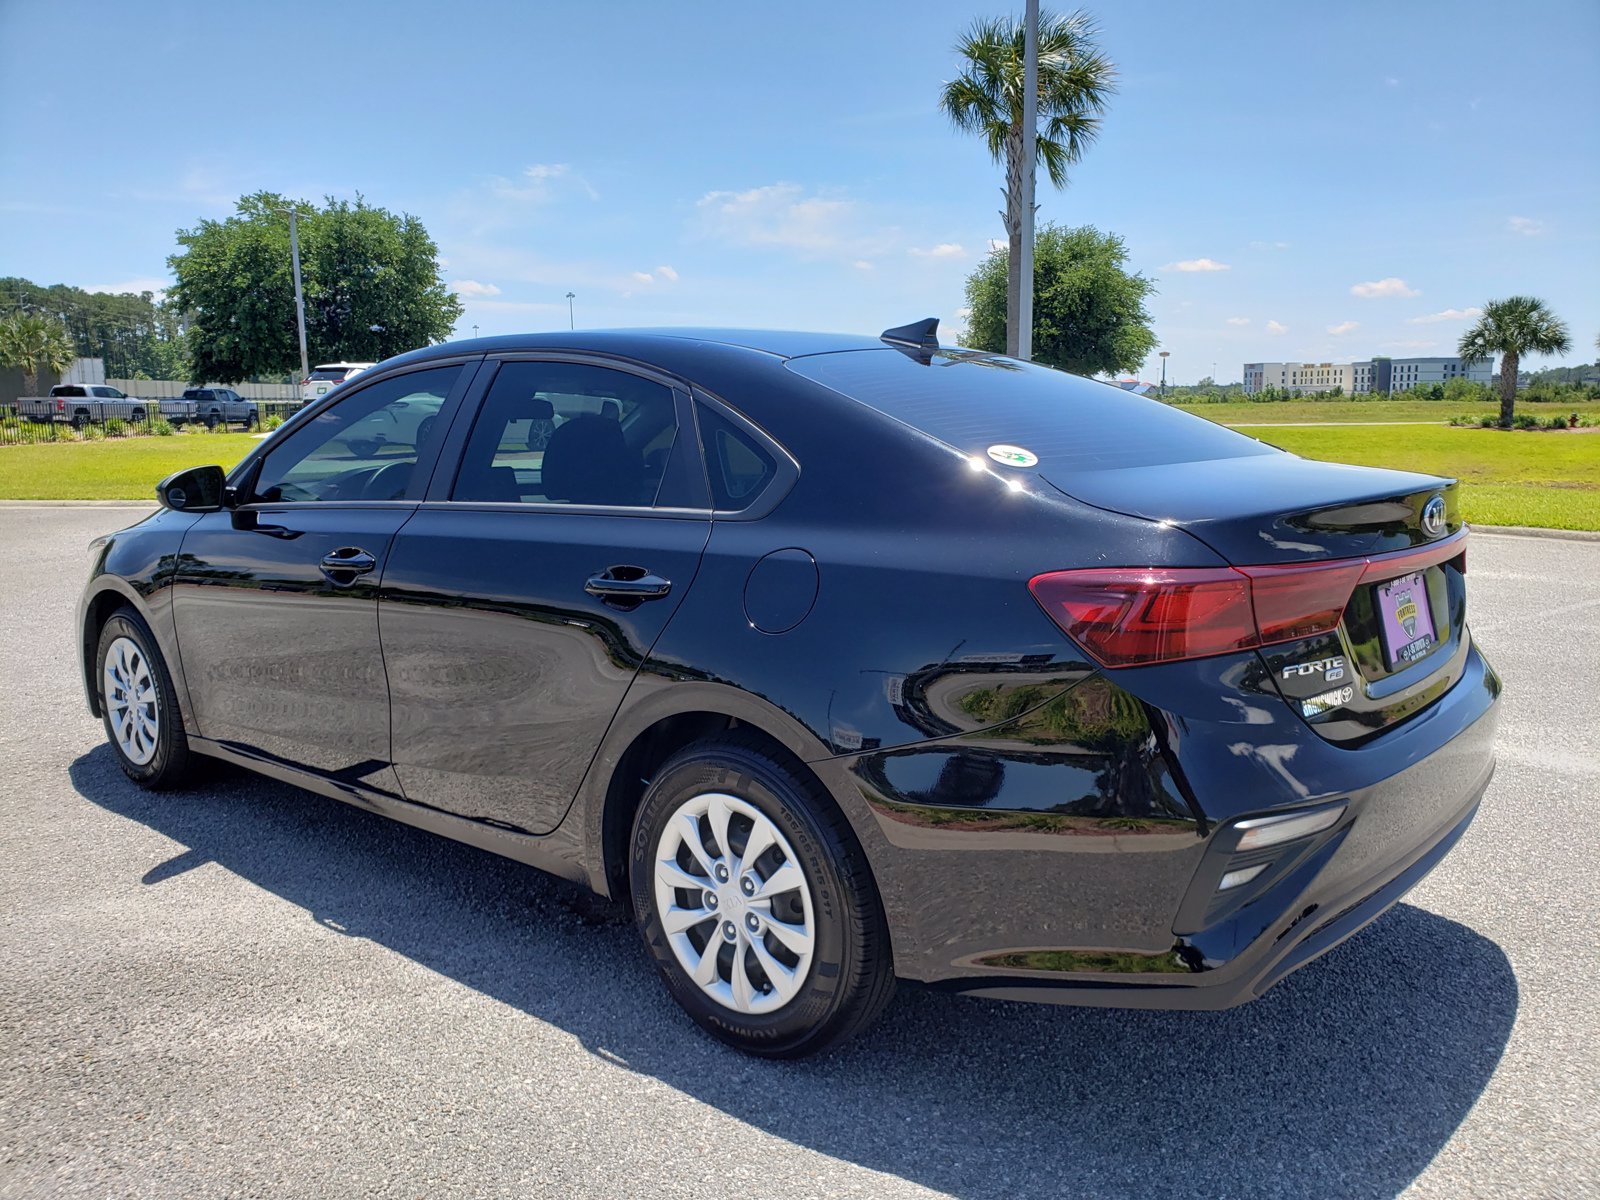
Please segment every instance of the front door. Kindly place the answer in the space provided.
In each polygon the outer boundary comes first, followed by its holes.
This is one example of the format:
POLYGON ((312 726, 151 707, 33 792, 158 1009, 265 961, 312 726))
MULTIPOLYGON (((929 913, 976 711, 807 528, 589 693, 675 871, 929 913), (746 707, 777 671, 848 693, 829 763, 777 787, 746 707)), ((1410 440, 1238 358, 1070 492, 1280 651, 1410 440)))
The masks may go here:
POLYGON ((395 767, 406 797, 465 817, 536 834, 549 832, 563 817, 630 682, 691 585, 711 529, 692 426, 678 439, 680 416, 687 421, 686 398, 666 382, 607 366, 570 362, 501 363, 465 444, 455 480, 436 478, 434 491, 396 539, 385 576, 379 613, 390 688, 395 767))
POLYGON ((253 756, 304 768, 346 783, 392 792, 388 697, 377 623, 377 592, 395 535, 415 510, 442 437, 446 404, 463 389, 463 366, 453 365, 391 376, 344 398, 287 434, 238 483, 248 491, 240 508, 203 515, 184 537, 173 595, 176 630, 195 722, 201 735, 253 756))

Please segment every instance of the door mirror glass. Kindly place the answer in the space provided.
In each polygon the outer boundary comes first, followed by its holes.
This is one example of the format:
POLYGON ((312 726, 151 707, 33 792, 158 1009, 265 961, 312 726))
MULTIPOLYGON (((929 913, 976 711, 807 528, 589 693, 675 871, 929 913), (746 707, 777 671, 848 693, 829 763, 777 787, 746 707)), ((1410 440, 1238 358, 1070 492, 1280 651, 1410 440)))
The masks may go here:
POLYGON ((157 498, 164 507, 177 511, 194 513, 217 511, 223 506, 225 475, 223 468, 212 465, 192 468, 177 472, 164 479, 157 487, 157 498))

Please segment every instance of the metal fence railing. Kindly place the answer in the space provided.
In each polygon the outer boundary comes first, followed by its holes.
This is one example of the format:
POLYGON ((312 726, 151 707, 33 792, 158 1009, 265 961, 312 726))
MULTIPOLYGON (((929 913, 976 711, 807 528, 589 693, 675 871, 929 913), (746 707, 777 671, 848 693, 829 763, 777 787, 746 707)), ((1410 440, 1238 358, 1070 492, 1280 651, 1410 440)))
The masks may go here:
POLYGON ((205 417, 186 419, 161 415, 157 400, 152 399, 146 407, 129 407, 127 416, 103 416, 97 411, 81 414, 68 411, 52 413, 49 418, 20 413, 15 405, 0 406, 0 446, 6 445, 97 440, 129 437, 162 436, 191 432, 257 430, 271 430, 302 407, 301 401, 250 400, 251 419, 220 420, 205 417))

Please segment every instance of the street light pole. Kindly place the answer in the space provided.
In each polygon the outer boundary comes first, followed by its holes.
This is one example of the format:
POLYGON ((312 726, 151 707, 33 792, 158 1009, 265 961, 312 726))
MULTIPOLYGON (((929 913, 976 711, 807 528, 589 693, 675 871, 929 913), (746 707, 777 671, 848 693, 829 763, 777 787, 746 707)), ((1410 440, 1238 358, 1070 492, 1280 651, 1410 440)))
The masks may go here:
POLYGON ((1158 353, 1161 360, 1161 374, 1160 391, 1161 399, 1165 402, 1166 394, 1166 372, 1167 360, 1170 354, 1168 351, 1162 351, 1158 353))
POLYGON ((1018 357, 1025 361, 1031 360, 1034 298, 1034 204, 1036 181, 1036 148, 1039 0, 1026 0, 1025 11, 1023 112, 1022 117, 1022 203, 1020 217, 1021 231, 1019 265, 1018 357))
POLYGON ((302 381, 310 378, 302 282, 297 230, 297 210, 291 207, 288 211, 290 226, 291 252, 295 294, 295 298, 302 381))
POLYGON ((570 291, 565 295, 569 302, 569 330, 575 329, 575 323, 573 303, 576 294, 570 291))

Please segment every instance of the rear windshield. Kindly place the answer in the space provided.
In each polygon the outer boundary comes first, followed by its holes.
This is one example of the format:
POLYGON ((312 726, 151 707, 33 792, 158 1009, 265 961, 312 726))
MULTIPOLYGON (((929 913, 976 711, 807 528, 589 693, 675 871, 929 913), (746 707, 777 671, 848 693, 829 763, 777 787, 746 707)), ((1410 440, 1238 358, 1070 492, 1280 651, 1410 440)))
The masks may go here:
POLYGON ((349 368, 318 368, 312 371, 309 377, 309 381, 343 381, 349 368))
POLYGON ((983 455, 992 447, 1016 447, 1037 457, 1042 470, 1088 471, 1278 453, 1269 447, 1214 423, 1116 388, 1049 368, 975 351, 938 350, 928 362, 887 346, 881 350, 837 352, 790 359, 787 369, 857 400, 970 454, 983 455))

